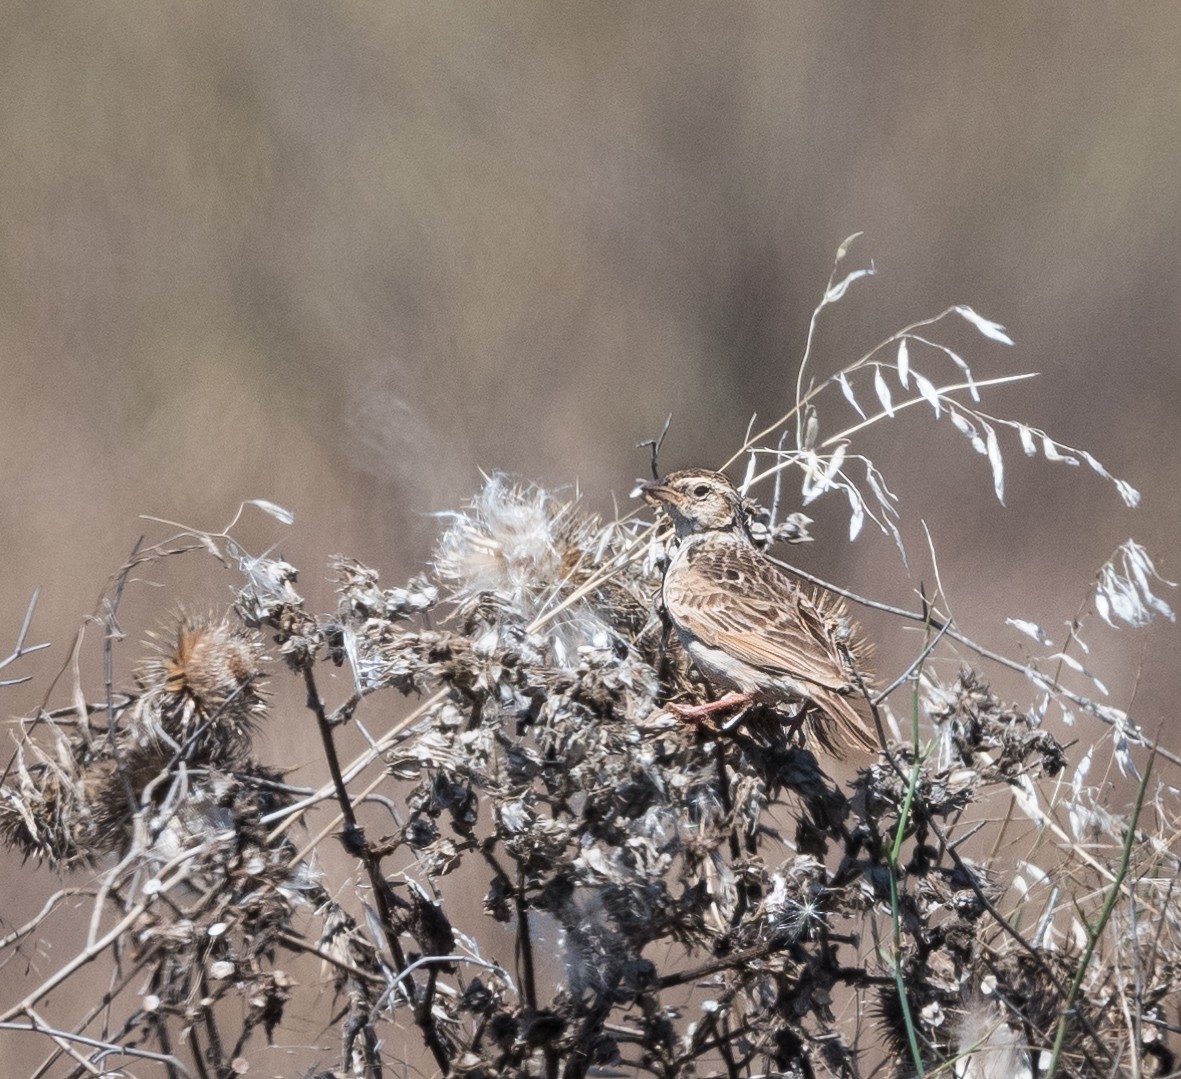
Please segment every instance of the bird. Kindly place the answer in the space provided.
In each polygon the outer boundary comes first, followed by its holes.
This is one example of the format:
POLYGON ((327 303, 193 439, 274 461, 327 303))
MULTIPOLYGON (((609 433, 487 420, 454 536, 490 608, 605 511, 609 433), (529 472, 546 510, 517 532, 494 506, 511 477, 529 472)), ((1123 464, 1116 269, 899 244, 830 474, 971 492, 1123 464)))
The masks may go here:
POLYGON ((669 709, 686 720, 705 721, 718 711, 753 704, 792 706, 795 720, 807 722, 824 748, 839 756, 846 749, 877 750, 879 743, 857 703, 866 711, 866 676, 859 669, 867 649, 846 617, 843 601, 827 591, 807 592, 752 542, 743 497, 723 473, 704 469, 684 469, 640 486, 643 499, 668 513, 679 542, 665 569, 661 592, 665 613, 691 660, 708 679, 729 691, 718 700, 700 705, 670 704, 669 709))

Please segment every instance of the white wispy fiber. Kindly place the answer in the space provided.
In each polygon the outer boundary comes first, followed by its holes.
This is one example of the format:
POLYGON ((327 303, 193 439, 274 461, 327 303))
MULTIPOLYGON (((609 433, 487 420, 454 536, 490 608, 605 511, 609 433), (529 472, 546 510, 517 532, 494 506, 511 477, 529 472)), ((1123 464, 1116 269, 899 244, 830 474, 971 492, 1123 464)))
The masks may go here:
MULTIPOLYGON (((576 510, 576 501, 563 502, 542 488, 517 482, 502 473, 493 474, 465 512, 445 514, 452 522, 438 543, 434 563, 438 578, 453 588, 452 598, 464 613, 482 605, 497 612, 494 623, 509 618, 526 627, 537 626, 548 644, 552 664, 560 667, 575 666, 586 650, 610 650, 620 642, 606 615, 614 605, 578 597, 551 616, 616 550, 617 543, 631 535, 614 524, 603 526, 596 517, 576 510)), ((634 602, 617 574, 612 582, 620 600, 634 602)))
POLYGON ((453 522, 440 539, 434 560, 439 577, 455 585, 455 598, 461 601, 489 591, 524 613, 535 613, 540 598, 563 576, 563 552, 571 538, 564 535, 565 508, 556 504, 548 492, 536 487, 520 485, 499 472, 491 477, 466 512, 446 514, 453 522))
POLYGON ((1030 1055, 1018 1031, 1008 1024, 995 1004, 982 998, 978 998, 969 1003, 959 1021, 957 1030, 959 1055, 954 1064, 954 1075, 959 1079, 1032 1079, 1032 1065, 1030 1055))

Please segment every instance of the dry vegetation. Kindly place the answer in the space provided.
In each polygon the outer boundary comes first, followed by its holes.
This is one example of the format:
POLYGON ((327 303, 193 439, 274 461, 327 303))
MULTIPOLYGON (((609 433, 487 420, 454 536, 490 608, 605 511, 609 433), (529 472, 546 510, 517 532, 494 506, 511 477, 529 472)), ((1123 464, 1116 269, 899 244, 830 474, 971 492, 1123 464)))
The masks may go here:
MULTIPOLYGON (((384 589, 374 569, 336 557, 337 609, 311 611, 298 594, 296 566, 244 552, 231 534, 190 529, 132 555, 100 607, 107 672, 126 581, 159 560, 211 556, 241 575, 233 609, 209 618, 181 617, 126 688, 79 666, 70 702, 22 721, 0 799, 0 829, 8 843, 67 882, 30 925, 2 927, 6 976, 0 1023, 46 1041, 45 1075, 233 1076, 277 1071, 261 1046, 285 1042, 285 1013, 309 986, 289 973, 296 953, 315 956, 334 1004, 322 1027, 316 1076, 446 1075, 867 1076, 1176 1075, 1181 942, 1175 789, 1152 778, 1160 760, 1126 714, 1092 701, 1080 659, 1081 624, 1056 648, 1036 625, 1021 625, 1048 654, 1015 662, 965 639, 937 594, 891 616, 924 632, 907 670, 879 673, 875 712, 884 748, 843 785, 775 712, 752 710, 725 732, 682 723, 664 706, 711 696, 663 628, 654 603, 669 538, 652 519, 599 520, 578 502, 495 475, 466 510, 449 519, 426 576, 384 589), (275 720, 265 681, 296 678, 323 746, 324 788, 298 788, 256 754, 255 730, 275 720), (1086 780, 1093 754, 1055 741, 1062 716, 1079 712, 1110 727, 1100 751, 1142 776, 1134 806, 1101 805, 1086 780), (84 901, 90 923, 82 950, 47 967, 34 953, 48 922, 84 901), (84 1014, 54 1014, 46 999, 93 962, 109 968, 108 993, 84 1014), (353 760, 339 758, 339 734, 397 694, 407 699, 400 718, 353 760), (1033 709, 1005 703, 988 689, 989 664, 1021 669, 1039 698, 1033 709), (454 881, 483 892, 483 922, 460 923, 454 881), (353 872, 330 879, 322 845, 343 845, 353 872), (347 697, 324 701, 330 671, 346 672, 347 697)), ((896 505, 876 467, 851 449, 856 431, 916 406, 952 423, 988 461, 997 497, 1004 496, 1003 436, 1011 431, 1027 453, 1105 470, 1095 459, 1024 425, 985 414, 968 364, 930 338, 936 318, 906 328, 831 379, 810 383, 806 350, 793 411, 742 446, 753 531, 766 543, 806 540, 806 518, 777 519, 781 478, 800 468, 804 504, 833 490, 847 497, 854 538, 868 520, 902 544, 896 505), (822 437, 818 405, 856 409, 853 427, 822 437), (950 362, 951 382, 930 372, 950 362)), ((1109 622, 1171 617, 1145 551, 1129 541, 1099 576, 1094 610, 1109 622)), ((963 307, 945 311, 1004 343, 1004 329, 963 307)), ((831 279, 817 314, 866 271, 831 279)), ((1129 505, 1136 491, 1113 480, 1129 505)))

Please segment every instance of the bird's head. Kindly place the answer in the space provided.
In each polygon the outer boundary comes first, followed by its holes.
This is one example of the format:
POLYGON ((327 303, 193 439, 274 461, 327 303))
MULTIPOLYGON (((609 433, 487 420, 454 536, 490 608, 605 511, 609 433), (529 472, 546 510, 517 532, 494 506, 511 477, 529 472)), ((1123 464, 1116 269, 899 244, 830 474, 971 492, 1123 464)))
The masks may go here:
POLYGON ((646 501, 665 510, 672 519, 677 535, 681 537, 698 533, 736 530, 743 535, 748 535, 743 514, 743 499, 723 473, 701 469, 690 469, 673 472, 660 481, 642 485, 641 492, 646 501))

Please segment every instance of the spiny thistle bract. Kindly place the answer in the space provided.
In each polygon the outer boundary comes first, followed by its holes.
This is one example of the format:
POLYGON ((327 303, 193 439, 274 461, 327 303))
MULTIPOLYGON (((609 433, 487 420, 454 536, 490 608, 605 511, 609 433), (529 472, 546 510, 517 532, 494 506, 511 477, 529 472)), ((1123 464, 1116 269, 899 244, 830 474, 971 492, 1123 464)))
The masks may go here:
POLYGON ((190 768, 229 769, 245 764, 255 721, 262 715, 260 644, 249 632, 224 620, 200 620, 181 615, 171 640, 144 663, 135 692, 118 698, 110 713, 97 711, 73 737, 50 717, 40 719, 47 738, 22 743, 14 760, 17 782, 3 788, 0 817, 7 838, 28 856, 44 857, 56 864, 71 866, 125 851, 132 841, 136 815, 150 810, 169 797, 168 775, 182 762, 190 768))
POLYGON ((140 675, 141 691, 132 710, 131 723, 134 737, 143 742, 161 741, 179 756, 193 761, 234 763, 249 751, 256 724, 266 710, 262 692, 262 645, 254 634, 226 618, 201 620, 182 613, 168 638, 155 637, 156 654, 143 665, 140 675))

